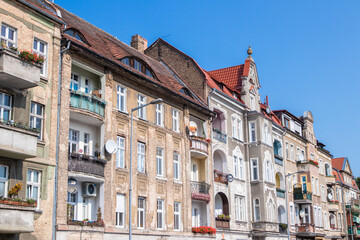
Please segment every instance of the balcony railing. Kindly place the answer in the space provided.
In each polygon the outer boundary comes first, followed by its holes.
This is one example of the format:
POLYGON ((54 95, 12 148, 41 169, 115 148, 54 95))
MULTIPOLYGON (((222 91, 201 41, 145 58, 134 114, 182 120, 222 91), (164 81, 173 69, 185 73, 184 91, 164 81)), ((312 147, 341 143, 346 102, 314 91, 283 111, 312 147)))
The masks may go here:
POLYGON ((208 153, 208 145, 210 141, 210 140, 196 136, 190 136, 190 148, 193 150, 199 151, 207 155, 208 153))
POLYGON ((221 132, 220 130, 213 128, 213 138, 225 143, 226 143, 226 141, 227 135, 226 134, 221 132))
POLYGON ((96 157, 88 156, 75 153, 70 153, 69 156, 68 170, 71 171, 80 172, 88 174, 91 174, 99 176, 104 177, 104 170, 106 162, 107 161, 96 157))
POLYGON ((104 117, 104 111, 106 103, 105 101, 99 98, 94 95, 84 93, 84 92, 70 90, 70 106, 76 108, 82 109, 99 115, 103 117, 104 117))
POLYGON ((1 214, 0 223, 0 234, 10 234, 29 233, 34 231, 34 213, 36 209, 36 205, 32 204, 32 205, 22 202, 17 202, 13 201, 12 203, 6 203, 10 200, 2 200, 0 204, 0 210, 1 214))
POLYGON ((12 89, 16 89, 21 90, 31 88, 37 86, 40 81, 40 74, 41 64, 31 63, 32 62, 23 61, 18 55, 17 51, 13 51, 9 49, 0 49, 0 86, 12 89))
POLYGON ((216 224, 216 228, 230 228, 230 220, 228 219, 220 219, 216 218, 215 220, 216 224))
POLYGON ((209 192, 210 188, 210 185, 204 182, 201 182, 191 181, 191 193, 192 199, 201 200, 208 202, 210 201, 210 196, 209 192))
POLYGON ((351 226, 349 226, 348 229, 348 234, 351 235, 353 233, 354 237, 355 236, 360 236, 360 226, 359 228, 355 226, 352 227, 353 231, 352 233, 351 228, 351 226))
POLYGON ((225 184, 228 184, 228 181, 227 174, 217 170, 214 170, 214 181, 217 182, 225 184))
POLYGON ((286 191, 282 189, 277 188, 276 190, 277 194, 277 197, 285 198, 285 193, 286 191))
POLYGON ((314 231, 314 226, 313 224, 305 223, 301 223, 303 224, 296 225, 296 232, 301 233, 313 233, 314 231))
POLYGON ((283 158, 280 156, 276 154, 274 154, 275 159, 275 163, 281 166, 283 166, 283 158))

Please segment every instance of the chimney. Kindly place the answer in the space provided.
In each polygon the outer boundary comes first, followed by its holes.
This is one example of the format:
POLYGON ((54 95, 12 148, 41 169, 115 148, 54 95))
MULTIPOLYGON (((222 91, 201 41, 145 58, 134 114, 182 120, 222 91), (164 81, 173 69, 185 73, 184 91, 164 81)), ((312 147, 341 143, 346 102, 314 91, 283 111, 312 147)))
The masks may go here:
POLYGON ((133 36, 132 36, 130 44, 131 46, 132 47, 141 52, 144 53, 144 52, 147 47, 147 40, 138 34, 137 34, 133 36))

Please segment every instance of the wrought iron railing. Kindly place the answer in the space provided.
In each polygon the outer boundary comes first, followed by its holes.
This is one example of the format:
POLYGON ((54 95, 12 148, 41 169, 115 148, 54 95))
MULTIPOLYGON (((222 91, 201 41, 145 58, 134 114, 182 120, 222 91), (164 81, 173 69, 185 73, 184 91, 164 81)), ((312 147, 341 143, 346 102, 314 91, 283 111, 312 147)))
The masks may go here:
POLYGON ((96 157, 82 155, 75 153, 71 153, 70 155, 69 153, 68 164, 68 170, 70 171, 81 172, 89 174, 91 174, 99 176, 104 177, 104 170, 106 162, 107 161, 96 157))
POLYGON ((226 143, 226 141, 227 135, 226 134, 221 132, 220 130, 213 128, 213 138, 225 143, 226 143))

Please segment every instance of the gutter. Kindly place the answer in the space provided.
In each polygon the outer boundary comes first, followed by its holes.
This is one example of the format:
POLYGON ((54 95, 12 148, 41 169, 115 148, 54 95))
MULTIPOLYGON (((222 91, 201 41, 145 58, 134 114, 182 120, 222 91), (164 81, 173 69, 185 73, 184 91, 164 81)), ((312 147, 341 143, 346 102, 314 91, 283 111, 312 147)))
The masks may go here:
POLYGON ((58 23, 66 25, 64 24, 67 24, 63 21, 46 12, 39 8, 31 4, 24 0, 16 0, 19 2, 29 7, 47 17, 58 23))
MULTIPOLYGON (((58 90, 58 94, 57 115, 57 120, 56 141, 56 161, 55 170, 54 191, 53 211, 52 224, 52 240, 56 240, 56 231, 57 201, 57 194, 58 174, 59 153, 59 140, 60 120, 61 96, 61 86, 62 80, 61 82, 62 74, 62 57, 64 53, 70 49, 70 47, 71 41, 68 40, 66 49, 61 50, 60 51, 59 56, 59 69, 58 90)), ((60 44, 60 48, 61 49, 61 45, 60 44)))

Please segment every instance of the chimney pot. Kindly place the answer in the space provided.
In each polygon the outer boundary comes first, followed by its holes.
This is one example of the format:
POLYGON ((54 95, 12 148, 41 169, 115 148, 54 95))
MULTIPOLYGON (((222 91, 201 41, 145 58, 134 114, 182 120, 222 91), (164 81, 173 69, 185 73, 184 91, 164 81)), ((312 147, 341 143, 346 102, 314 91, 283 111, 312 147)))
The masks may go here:
POLYGON ((141 52, 144 53, 144 52, 147 47, 147 40, 138 34, 137 34, 133 36, 132 36, 130 44, 131 46, 132 47, 141 52))

